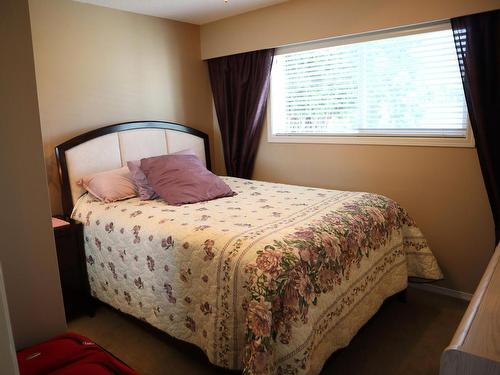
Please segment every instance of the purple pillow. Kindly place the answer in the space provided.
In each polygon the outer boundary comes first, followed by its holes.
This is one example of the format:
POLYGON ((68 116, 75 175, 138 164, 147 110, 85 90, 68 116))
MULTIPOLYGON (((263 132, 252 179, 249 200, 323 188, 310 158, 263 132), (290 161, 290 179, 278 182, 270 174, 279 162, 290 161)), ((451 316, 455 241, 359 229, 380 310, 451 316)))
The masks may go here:
MULTIPOLYGON (((139 195, 140 200, 150 200, 159 198, 159 196, 153 189, 149 183, 144 173, 141 169, 141 160, 135 160, 133 161, 128 161, 127 165, 130 171, 132 178, 136 184, 139 195)), ((173 155, 196 155, 192 149, 186 149, 170 154, 173 155)))
POLYGON ((219 177, 208 171, 199 159, 193 155, 165 155, 149 158, 141 159, 141 168, 150 184, 153 188, 163 200, 172 205, 178 205, 211 200, 216 198, 232 196, 235 194, 219 177))
POLYGON ((133 181, 134 181, 138 191, 140 200, 148 200, 155 199, 159 197, 150 185, 144 173, 141 169, 140 164, 141 166, 141 162, 139 159, 134 161, 128 161, 127 165, 130 171, 133 181))

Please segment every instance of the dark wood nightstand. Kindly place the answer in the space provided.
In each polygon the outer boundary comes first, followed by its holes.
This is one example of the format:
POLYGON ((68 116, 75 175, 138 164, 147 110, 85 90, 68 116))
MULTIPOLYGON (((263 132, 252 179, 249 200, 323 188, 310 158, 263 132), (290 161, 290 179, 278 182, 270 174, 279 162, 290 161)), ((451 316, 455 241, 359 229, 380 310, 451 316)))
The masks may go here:
POLYGON ((83 237, 83 225, 74 221, 66 220, 66 224, 61 222, 55 223, 56 219, 53 223, 60 277, 66 315, 67 321, 81 313, 93 315, 94 309, 92 301, 90 297, 86 266, 86 262, 83 237))

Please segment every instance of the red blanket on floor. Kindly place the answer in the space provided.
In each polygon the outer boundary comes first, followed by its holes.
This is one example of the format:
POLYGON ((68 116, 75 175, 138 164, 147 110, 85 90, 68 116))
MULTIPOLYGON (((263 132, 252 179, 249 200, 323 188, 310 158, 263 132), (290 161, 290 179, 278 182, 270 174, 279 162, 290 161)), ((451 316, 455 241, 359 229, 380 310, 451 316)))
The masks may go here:
POLYGON ((72 333, 66 333, 43 343, 34 346, 17 352, 17 358, 21 375, 90 375, 138 375, 139 374, 86 337, 72 333))

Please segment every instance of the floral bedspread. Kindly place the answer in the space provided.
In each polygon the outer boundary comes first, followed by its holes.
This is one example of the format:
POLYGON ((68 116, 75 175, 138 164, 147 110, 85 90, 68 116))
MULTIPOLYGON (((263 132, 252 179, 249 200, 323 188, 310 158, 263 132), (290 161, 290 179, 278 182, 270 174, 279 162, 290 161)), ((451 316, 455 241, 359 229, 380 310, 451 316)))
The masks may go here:
POLYGON ((85 245, 91 293, 97 298, 124 312, 146 321, 173 336, 201 347, 212 363, 226 368, 243 369, 245 373, 316 374, 333 351, 348 344, 357 331, 377 310, 385 298, 405 288, 408 275, 437 280, 443 276, 420 231, 402 208, 392 200, 380 195, 310 188, 223 177, 238 195, 232 197, 183 206, 170 206, 161 200, 140 202, 137 198, 115 203, 102 203, 85 194, 76 204, 72 217, 84 223, 85 245))

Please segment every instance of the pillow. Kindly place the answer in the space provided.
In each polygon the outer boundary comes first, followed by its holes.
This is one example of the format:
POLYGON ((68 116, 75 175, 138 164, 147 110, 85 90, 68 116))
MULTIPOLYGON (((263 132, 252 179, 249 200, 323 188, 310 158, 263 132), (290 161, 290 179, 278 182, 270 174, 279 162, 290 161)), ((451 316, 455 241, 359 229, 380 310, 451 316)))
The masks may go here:
POLYGON ((142 161, 136 160, 134 161, 128 161, 127 165, 129 169, 133 180, 137 188, 140 200, 148 200, 155 199, 159 197, 150 185, 145 175, 140 166, 142 161))
MULTIPOLYGON (((141 160, 127 161, 127 165, 131 173, 132 178, 136 184, 139 195, 140 200, 148 200, 160 198, 157 194, 150 185, 144 173, 140 168, 141 160)), ((170 154, 171 155, 195 155, 194 151, 190 149, 186 149, 170 154)))
POLYGON ((219 177, 207 170, 199 159, 193 155, 165 155, 161 156, 141 159, 141 167, 149 182, 158 195, 168 203, 172 205, 178 205, 211 200, 216 198, 232 196, 235 194, 219 177))
POLYGON ((134 197, 137 195, 136 188, 131 176, 130 172, 127 166, 121 168, 93 174, 81 178, 77 183, 94 196, 100 200, 107 203, 134 197))

